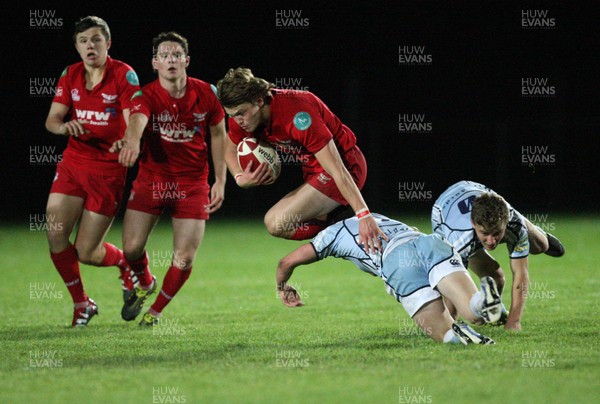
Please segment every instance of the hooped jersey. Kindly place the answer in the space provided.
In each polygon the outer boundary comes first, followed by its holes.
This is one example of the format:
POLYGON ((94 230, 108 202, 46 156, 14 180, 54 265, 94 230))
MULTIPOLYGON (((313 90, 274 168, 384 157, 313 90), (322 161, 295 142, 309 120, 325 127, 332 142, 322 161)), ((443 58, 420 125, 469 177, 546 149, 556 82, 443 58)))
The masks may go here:
POLYGON ((70 110, 70 120, 78 119, 84 121, 83 126, 87 133, 75 137, 69 136, 67 147, 63 154, 63 160, 74 160, 84 162, 86 167, 101 170, 107 174, 109 170, 124 172, 125 168, 118 164, 118 153, 110 153, 109 149, 115 141, 123 137, 126 126, 122 110, 127 108, 126 103, 139 88, 138 78, 134 70, 128 65, 120 61, 107 57, 106 66, 102 79, 91 91, 86 88, 86 71, 83 62, 76 63, 65 68, 57 84, 56 92, 53 101, 68 106, 70 110))
POLYGON ((348 260, 352 262, 356 265, 363 271, 374 276, 381 276, 382 257, 387 246, 392 242, 396 245, 407 242, 424 234, 414 228, 403 223, 389 218, 379 214, 372 214, 379 227, 387 236, 388 240, 382 240, 382 247, 383 251, 379 254, 367 254, 363 247, 358 243, 359 235, 359 221, 356 216, 339 222, 325 229, 315 236, 311 243, 316 253, 318 260, 331 256, 348 260))
MULTIPOLYGON (((457 251, 465 262, 479 250, 483 248, 471 223, 471 212, 474 199, 482 193, 496 193, 482 184, 470 181, 460 181, 444 191, 436 201, 432 209, 432 230, 446 239, 457 251)), ((511 260, 529 256, 529 246, 528 233, 525 218, 507 202, 509 213, 509 219, 504 237, 501 243, 506 243, 511 260)))

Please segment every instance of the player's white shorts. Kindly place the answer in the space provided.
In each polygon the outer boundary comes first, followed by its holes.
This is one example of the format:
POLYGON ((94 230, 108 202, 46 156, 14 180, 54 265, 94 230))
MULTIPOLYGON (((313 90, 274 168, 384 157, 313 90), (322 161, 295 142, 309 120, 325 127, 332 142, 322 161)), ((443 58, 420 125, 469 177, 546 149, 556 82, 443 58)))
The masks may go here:
POLYGON ((387 292, 403 305, 404 309, 412 318, 418 310, 427 303, 442 296, 435 288, 440 281, 449 274, 456 272, 466 272, 461 259, 452 246, 445 241, 437 234, 431 235, 424 235, 403 243, 390 243, 385 251, 382 264, 381 275, 386 285, 387 292))

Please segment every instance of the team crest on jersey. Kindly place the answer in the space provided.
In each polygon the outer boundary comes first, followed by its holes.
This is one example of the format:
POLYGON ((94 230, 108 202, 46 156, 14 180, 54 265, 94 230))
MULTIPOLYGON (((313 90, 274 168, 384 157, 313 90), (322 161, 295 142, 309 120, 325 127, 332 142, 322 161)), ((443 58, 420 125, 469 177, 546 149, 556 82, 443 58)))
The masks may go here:
POLYGON ((296 128, 300 130, 305 130, 309 128, 311 126, 312 122, 311 116, 306 112, 301 111, 303 112, 299 112, 293 117, 293 122, 296 128))
POLYGON ((106 104, 115 103, 117 100, 118 95, 111 95, 103 93, 102 92, 103 102, 104 103, 108 103, 106 104))
POLYGON ((204 121, 207 114, 206 112, 202 113, 193 113, 194 118, 194 122, 199 122, 204 121))
POLYGON ((135 86, 139 85, 139 80, 136 73, 133 70, 129 70, 126 74, 126 78, 127 80, 130 84, 135 86))
POLYGON ((78 88, 77 90, 76 88, 71 90, 71 96, 72 100, 77 102, 81 100, 80 99, 78 88))

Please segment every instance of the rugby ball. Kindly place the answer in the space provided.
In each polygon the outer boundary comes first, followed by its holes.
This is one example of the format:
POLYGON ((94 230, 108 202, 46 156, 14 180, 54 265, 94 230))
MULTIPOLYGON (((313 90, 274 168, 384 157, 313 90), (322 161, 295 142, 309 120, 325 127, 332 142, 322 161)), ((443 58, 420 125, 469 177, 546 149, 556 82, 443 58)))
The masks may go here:
POLYGON ((250 137, 246 137, 237 145, 237 153, 238 163, 241 169, 245 170, 250 161, 253 161, 252 170, 256 169, 261 162, 266 162, 271 171, 271 177, 274 181, 278 178, 281 172, 281 161, 276 151, 269 143, 250 137))

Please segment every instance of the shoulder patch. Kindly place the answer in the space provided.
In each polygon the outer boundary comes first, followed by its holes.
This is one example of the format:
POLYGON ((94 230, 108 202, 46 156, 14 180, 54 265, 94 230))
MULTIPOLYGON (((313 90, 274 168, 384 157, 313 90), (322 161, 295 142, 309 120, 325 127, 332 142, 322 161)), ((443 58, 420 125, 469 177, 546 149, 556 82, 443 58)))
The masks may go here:
POLYGON ((68 71, 68 67, 66 67, 61 74, 60 78, 61 76, 61 78, 65 76, 66 75, 68 71))
POLYGON ((135 86, 139 85, 139 82, 137 74, 132 70, 129 70, 126 74, 126 78, 127 80, 130 84, 135 86))
POLYGON ((130 99, 131 100, 132 100, 137 97, 142 96, 142 90, 139 90, 135 92, 130 99))
POLYGON ((215 85, 211 84, 210 85, 212 90, 216 97, 219 98, 218 91, 217 87, 215 85))
POLYGON ((311 126, 312 122, 311 116, 306 112, 302 111, 296 114, 293 119, 294 126, 298 129, 303 131, 307 129, 311 126))

